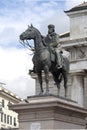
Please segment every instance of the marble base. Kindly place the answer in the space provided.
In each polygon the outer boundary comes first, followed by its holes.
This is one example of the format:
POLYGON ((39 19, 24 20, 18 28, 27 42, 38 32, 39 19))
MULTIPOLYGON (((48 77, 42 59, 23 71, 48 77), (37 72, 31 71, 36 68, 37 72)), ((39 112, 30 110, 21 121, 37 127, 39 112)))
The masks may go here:
POLYGON ((63 98, 59 98, 52 95, 48 96, 35 96, 29 97, 25 100, 17 104, 10 106, 10 110, 11 109, 19 113, 19 130, 36 130, 53 129, 85 129, 86 125, 86 119, 85 119, 87 115, 87 110, 82 107, 80 107, 77 103, 67 99, 67 100, 63 98))

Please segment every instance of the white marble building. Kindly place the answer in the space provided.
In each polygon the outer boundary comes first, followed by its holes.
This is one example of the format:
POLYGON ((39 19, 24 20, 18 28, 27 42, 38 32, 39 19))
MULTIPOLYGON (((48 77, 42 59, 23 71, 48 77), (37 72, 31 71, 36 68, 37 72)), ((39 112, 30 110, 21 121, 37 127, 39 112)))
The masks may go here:
POLYGON ((9 129, 7 130, 11 129, 15 129, 19 127, 18 114, 17 112, 16 114, 16 112, 9 109, 9 105, 12 104, 18 103, 23 99, 20 98, 16 95, 2 86, 4 86, 4 84, 0 82, 0 130, 2 129, 6 130, 4 129, 9 129))

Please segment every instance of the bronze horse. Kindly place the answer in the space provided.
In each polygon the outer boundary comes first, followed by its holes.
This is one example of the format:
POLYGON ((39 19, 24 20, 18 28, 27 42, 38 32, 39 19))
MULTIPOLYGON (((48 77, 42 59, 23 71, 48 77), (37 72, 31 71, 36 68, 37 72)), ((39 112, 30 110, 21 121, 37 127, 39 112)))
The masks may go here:
POLYGON ((53 77, 58 89, 58 96, 60 92, 60 83, 62 79, 62 77, 64 78, 64 82, 65 94, 65 98, 67 95, 67 76, 69 69, 69 60, 65 57, 63 57, 63 60, 64 64, 62 68, 60 69, 58 69, 54 66, 56 66, 54 62, 53 64, 51 61, 51 57, 50 54, 51 56, 49 49, 45 46, 43 44, 41 34, 38 29, 37 29, 31 25, 32 26, 28 26, 28 29, 20 35, 20 39, 22 42, 26 40, 30 40, 33 39, 34 41, 34 47, 35 51, 34 53, 33 62, 36 67, 36 73, 37 73, 40 85, 40 95, 42 95, 43 93, 42 78, 42 71, 43 69, 45 74, 46 88, 46 93, 44 94, 48 95, 49 95, 49 72, 51 72, 53 76, 53 77))

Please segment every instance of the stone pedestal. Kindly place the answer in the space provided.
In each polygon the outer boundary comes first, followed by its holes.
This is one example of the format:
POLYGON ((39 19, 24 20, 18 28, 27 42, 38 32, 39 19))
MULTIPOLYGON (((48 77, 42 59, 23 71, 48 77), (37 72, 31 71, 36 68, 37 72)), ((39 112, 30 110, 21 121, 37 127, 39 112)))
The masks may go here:
POLYGON ((58 129, 85 129, 86 125, 86 121, 85 119, 87 115, 87 110, 82 107, 79 107, 77 103, 70 100, 66 100, 62 98, 59 98, 51 95, 49 96, 43 96, 39 97, 39 96, 28 97, 27 100, 24 101, 18 104, 17 104, 10 106, 11 109, 19 113, 19 130, 36 130, 53 129, 51 130, 58 129))

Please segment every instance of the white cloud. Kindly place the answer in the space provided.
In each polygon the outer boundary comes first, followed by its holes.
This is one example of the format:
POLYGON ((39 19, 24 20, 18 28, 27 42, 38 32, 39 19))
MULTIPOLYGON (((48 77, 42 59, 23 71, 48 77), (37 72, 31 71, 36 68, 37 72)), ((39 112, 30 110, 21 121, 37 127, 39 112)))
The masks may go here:
POLYGON ((47 33, 47 26, 50 24, 54 24, 55 26, 56 33, 60 34, 61 33, 65 32, 69 30, 69 19, 63 11, 58 12, 60 11, 58 11, 52 15, 49 19, 46 19, 43 23, 42 21, 41 27, 42 33, 45 34, 47 33), (43 27, 44 27, 44 28, 43 29, 43 27))
MULTIPOLYGON (((25 1, 23 0, 18 1, 23 3, 21 4, 20 2, 20 6, 17 7, 16 2, 10 3, 8 1, 7 5, 5 2, 7 1, 4 2, 5 6, 3 10, 3 8, 0 9, 0 12, 2 12, 2 15, 0 17, 0 34, 1 40, 0 38, 0 43, 4 45, 4 44, 8 46, 9 44, 10 46, 13 41, 13 46, 15 46, 14 43, 18 42, 18 40, 20 33, 26 29, 28 24, 29 24, 33 23, 35 27, 39 28, 40 30, 40 28, 44 22, 46 23, 45 21, 49 21, 49 23, 52 22, 48 20, 52 20, 54 16, 54 24, 56 23, 56 19, 60 17, 60 14, 58 12, 58 7, 59 3, 57 1, 53 1, 41 2, 38 3, 38 1, 31 1, 31 2, 28 0, 25 1), (57 14, 59 15, 56 15, 57 14)), ((47 28, 47 24, 45 25, 47 28)))
POLYGON ((7 49, 8 48, 4 49, 0 48, 0 74, 2 78, 6 79, 11 80, 19 76, 24 75, 25 75, 27 71, 32 65, 31 57, 29 57, 29 54, 28 56, 24 49, 11 48, 7 49))
MULTIPOLYGON (((38 1, 24 0, 19 0, 19 2, 23 2, 22 5, 24 2, 24 5, 18 6, 17 9, 13 8, 12 7, 8 9, 6 5, 6 7, 4 11, 4 14, 3 19, 1 15, 0 20, 0 25, 1 23, 0 30, 0 34, 1 40, 0 38, 0 43, 5 46, 13 46, 17 45, 17 41, 18 43, 20 33, 27 29, 27 25, 31 23, 41 31, 41 33, 46 35, 47 33, 47 25, 51 23, 53 23, 56 27, 56 29, 57 33, 61 33, 69 30, 69 20, 65 13, 64 13, 62 8, 60 6, 59 2, 55 0, 54 1, 50 0, 51 1, 42 2, 38 4, 38 1)), ((71 0, 73 1, 66 0, 66 4, 67 8, 73 7, 76 3, 78 1, 74 0, 71 0)), ((14 2, 10 5, 14 7, 14 4, 17 2, 14 2)), ((2 10, 3 12, 3 9, 2 10)))
POLYGON ((20 76, 10 81, 7 81, 7 86, 6 84, 7 89, 8 89, 15 93, 22 98, 27 98, 27 96, 35 95, 35 81, 33 78, 32 80, 30 76, 26 74, 25 76, 23 75, 24 76, 20 76))
POLYGON ((32 66, 31 56, 28 55, 24 49, 11 48, 7 49, 6 47, 6 49, 0 48, 0 81, 4 82, 5 84, 6 82, 6 87, 8 88, 19 95, 19 96, 24 97, 25 97, 26 92, 29 92, 28 96, 30 93, 32 94, 35 92, 31 90, 34 90, 34 80, 32 80, 28 74, 28 70, 32 68, 33 64, 32 66), (26 88, 26 91, 24 89, 26 88))

